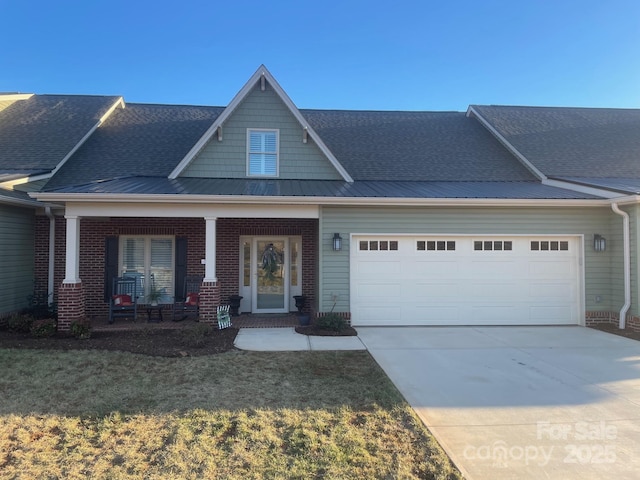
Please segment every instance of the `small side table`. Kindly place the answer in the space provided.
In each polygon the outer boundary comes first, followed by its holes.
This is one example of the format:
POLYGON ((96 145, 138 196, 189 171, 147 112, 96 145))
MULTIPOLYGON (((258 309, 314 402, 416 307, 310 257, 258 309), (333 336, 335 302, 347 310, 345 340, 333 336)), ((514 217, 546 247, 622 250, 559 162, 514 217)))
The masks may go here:
POLYGON ((148 322, 153 322, 158 323, 163 321, 162 313, 163 305, 147 305, 146 310, 148 318, 148 322))

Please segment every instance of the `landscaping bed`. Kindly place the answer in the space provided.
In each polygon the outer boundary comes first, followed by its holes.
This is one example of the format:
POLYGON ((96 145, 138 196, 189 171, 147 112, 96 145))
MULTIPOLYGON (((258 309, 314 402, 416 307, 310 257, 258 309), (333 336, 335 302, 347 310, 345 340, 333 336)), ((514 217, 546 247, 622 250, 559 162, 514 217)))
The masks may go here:
POLYGON ((176 357, 214 355, 235 349, 234 342, 238 330, 234 328, 220 330, 201 324, 194 324, 187 327, 178 329, 169 329, 151 328, 138 330, 116 331, 92 331, 90 338, 80 339, 69 336, 57 335, 52 337, 38 338, 26 333, 0 331, 0 348, 36 349, 57 350, 97 350, 118 351, 164 357, 176 357))

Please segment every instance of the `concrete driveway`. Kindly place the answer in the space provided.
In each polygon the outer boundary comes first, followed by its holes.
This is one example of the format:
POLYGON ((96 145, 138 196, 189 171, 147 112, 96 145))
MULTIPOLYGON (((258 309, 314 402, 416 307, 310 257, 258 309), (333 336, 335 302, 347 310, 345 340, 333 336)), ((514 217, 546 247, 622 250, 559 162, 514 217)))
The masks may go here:
POLYGON ((640 479, 640 342, 585 328, 570 327, 359 327, 357 332, 369 351, 399 389, 466 477, 472 479, 640 479))

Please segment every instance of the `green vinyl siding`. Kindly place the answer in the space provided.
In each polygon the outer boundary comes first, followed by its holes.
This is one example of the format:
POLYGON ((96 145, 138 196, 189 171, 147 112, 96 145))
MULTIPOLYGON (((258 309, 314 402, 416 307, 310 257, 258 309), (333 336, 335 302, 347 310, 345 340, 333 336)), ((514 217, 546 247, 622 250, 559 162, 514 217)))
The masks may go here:
POLYGON ((320 311, 331 310, 334 297, 338 296, 335 311, 349 311, 349 270, 350 234, 436 234, 467 235, 471 234, 540 235, 584 235, 584 247, 585 302, 587 311, 609 311, 619 309, 622 292, 617 283, 611 281, 612 276, 623 278, 618 272, 617 264, 621 257, 621 221, 616 220, 608 207, 596 208, 544 208, 394 207, 323 207, 321 215, 321 251, 320 311), (607 238, 608 246, 606 252, 594 252, 592 245, 595 232, 607 238), (332 251, 332 237, 337 232, 343 237, 343 249, 339 252, 332 251), (596 296, 600 296, 600 302, 596 303, 596 296))
POLYGON ((258 84, 245 98, 222 126, 222 141, 218 141, 218 137, 215 133, 208 143, 180 176, 187 177, 226 178, 247 178, 247 129, 279 129, 279 179, 306 179, 339 180, 343 179, 309 136, 307 143, 303 143, 303 128, 268 83, 265 91, 261 91, 258 84))
POLYGON ((35 215, 33 210, 22 208, 0 205, 0 250, 2 254, 0 262, 0 315, 5 315, 18 310, 27 306, 27 297, 33 293, 34 267, 34 243, 35 215))

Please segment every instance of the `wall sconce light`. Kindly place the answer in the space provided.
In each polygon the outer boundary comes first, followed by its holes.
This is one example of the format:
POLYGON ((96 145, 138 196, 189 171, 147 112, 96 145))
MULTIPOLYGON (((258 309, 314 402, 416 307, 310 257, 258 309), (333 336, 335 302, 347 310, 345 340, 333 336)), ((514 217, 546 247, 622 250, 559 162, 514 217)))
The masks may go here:
POLYGON ((598 252, 602 252, 606 250, 606 239, 600 235, 595 233, 594 238, 594 242, 593 246, 594 250, 598 252))
POLYGON ((336 251, 340 251, 342 247, 342 238, 341 238, 339 233, 334 233, 333 240, 333 250, 336 251))

